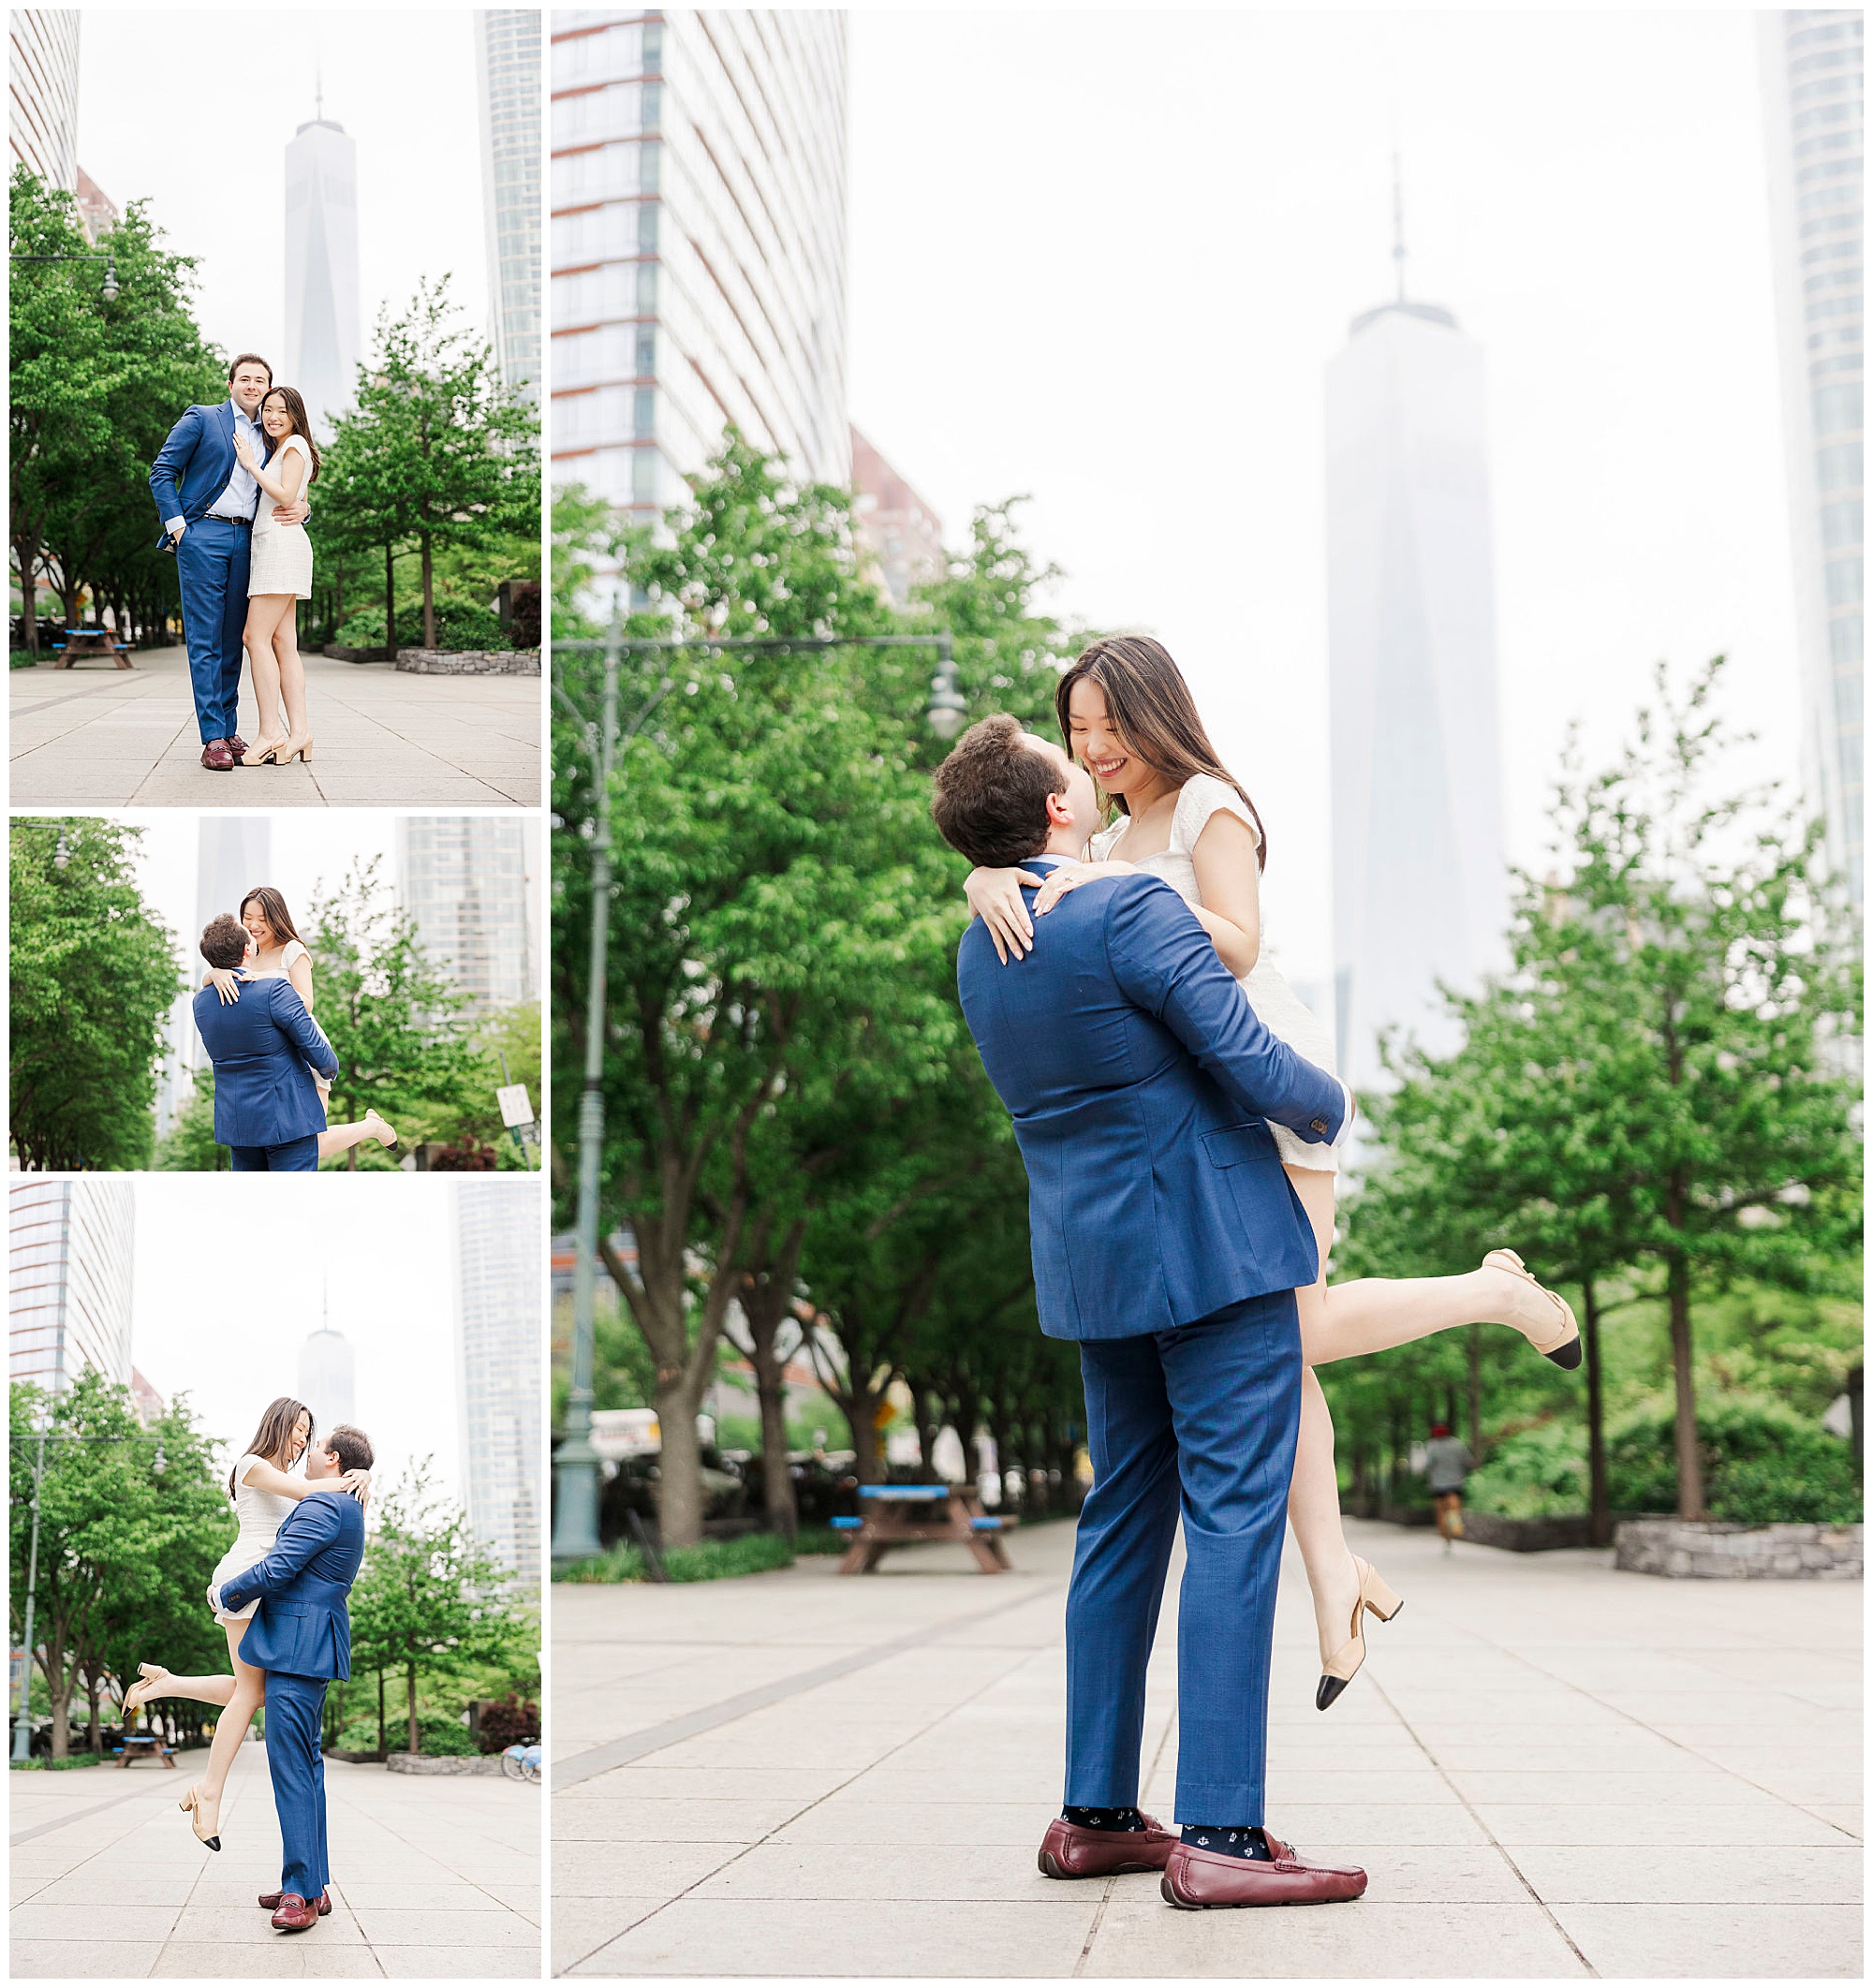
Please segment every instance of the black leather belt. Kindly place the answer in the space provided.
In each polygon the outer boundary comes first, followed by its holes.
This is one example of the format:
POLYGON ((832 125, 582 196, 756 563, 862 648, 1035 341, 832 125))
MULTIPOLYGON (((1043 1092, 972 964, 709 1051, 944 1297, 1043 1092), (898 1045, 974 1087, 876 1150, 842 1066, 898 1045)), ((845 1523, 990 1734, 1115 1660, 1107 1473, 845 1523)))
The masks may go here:
POLYGON ((242 529, 252 529, 253 519, 230 517, 211 512, 203 515, 201 522, 215 522, 230 524, 242 529))

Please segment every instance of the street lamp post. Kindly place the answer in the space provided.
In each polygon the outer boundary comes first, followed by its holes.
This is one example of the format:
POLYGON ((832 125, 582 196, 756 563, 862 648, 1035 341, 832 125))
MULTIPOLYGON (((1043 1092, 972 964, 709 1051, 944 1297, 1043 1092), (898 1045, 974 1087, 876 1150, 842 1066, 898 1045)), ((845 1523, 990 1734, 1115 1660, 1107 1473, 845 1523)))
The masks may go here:
POLYGON ((99 255, 8 255, 11 262, 45 263, 80 262, 105 262, 106 268, 100 293, 105 303, 115 302, 119 290, 113 254, 107 253, 99 255))
MULTIPOLYGON (((585 725, 585 752, 595 781, 592 899, 584 1072, 579 1120, 580 1154, 574 1270, 571 1371, 565 1436, 554 1453, 555 1509, 551 1555, 556 1565, 598 1555, 598 1457, 590 1440, 595 1360, 594 1315, 597 1249, 598 1189, 603 1137, 602 1081, 611 877, 610 787, 616 746, 632 739, 668 696, 673 683, 667 665, 656 692, 619 739, 617 712, 620 652, 820 651, 837 648, 935 648, 938 656, 925 717, 934 734, 946 743, 960 731, 967 709, 957 685, 951 634, 852 638, 620 638, 620 607, 615 595, 605 640, 601 714, 596 723, 556 685, 553 695, 585 725)), ((560 642, 562 650, 594 646, 591 642, 560 642)))

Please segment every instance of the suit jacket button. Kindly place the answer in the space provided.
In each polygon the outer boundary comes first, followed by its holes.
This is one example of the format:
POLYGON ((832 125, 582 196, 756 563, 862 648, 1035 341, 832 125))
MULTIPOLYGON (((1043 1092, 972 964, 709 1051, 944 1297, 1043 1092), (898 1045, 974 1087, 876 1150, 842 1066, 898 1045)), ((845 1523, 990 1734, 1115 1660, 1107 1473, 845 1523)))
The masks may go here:
POLYGON ((1329 1128, 1327 1123, 1323 1118, 1317 1117, 1311 1124, 1311 1128, 1316 1132, 1323 1136, 1327 1135, 1329 1128))

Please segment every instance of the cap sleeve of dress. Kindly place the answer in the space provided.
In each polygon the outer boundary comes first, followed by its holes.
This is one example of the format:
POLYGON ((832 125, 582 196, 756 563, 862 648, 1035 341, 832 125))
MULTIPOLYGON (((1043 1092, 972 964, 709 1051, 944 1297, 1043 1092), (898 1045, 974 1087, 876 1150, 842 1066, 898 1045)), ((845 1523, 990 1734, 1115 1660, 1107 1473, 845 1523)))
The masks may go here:
POLYGON ((1186 854, 1192 854, 1205 826, 1217 812, 1227 809, 1248 827, 1258 847, 1261 838, 1251 812, 1231 784, 1209 774, 1197 774, 1187 783, 1180 795, 1172 823, 1171 847, 1186 854))
POLYGON ((251 1466, 263 1461, 258 1454, 250 1452, 241 1457, 235 1466, 233 1474, 237 1485, 245 1485, 249 1470, 251 1466))
POLYGON ((307 950, 297 938, 287 941, 282 952, 282 971, 288 974, 298 960, 308 957, 307 950))

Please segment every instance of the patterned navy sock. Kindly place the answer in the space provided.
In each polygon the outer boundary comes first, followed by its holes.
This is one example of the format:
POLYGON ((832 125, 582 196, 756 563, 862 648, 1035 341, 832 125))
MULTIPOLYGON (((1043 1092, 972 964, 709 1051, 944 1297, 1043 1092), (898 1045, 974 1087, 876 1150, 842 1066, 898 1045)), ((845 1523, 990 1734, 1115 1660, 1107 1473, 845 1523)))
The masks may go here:
POLYGON ((1223 1855, 1251 1861, 1274 1861, 1260 1826, 1197 1825, 1185 1824, 1181 1833, 1183 1844, 1223 1855))
POLYGON ((1114 1807, 1094 1807, 1068 1804, 1062 1810, 1063 1819, 1079 1827, 1101 1831, 1130 1833, 1143 1832, 1146 1826, 1136 1805, 1114 1807))

